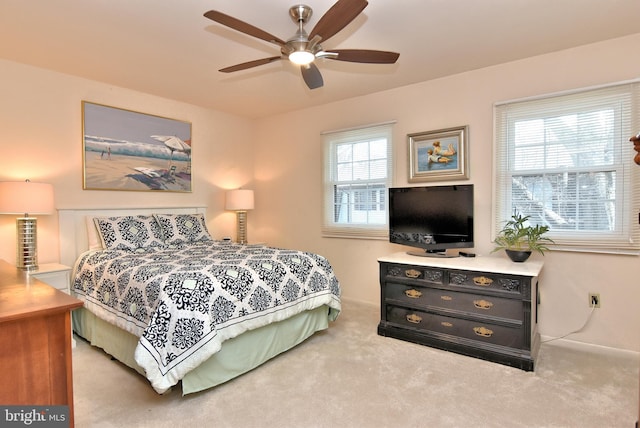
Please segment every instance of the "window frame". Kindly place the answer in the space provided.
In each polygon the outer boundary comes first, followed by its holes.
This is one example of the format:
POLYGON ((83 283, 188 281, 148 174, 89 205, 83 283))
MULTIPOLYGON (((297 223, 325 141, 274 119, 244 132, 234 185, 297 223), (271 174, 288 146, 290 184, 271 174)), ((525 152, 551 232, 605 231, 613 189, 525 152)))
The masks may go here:
MULTIPOLYGON (((323 221, 321 231, 322 237, 356 238, 361 239, 388 239, 388 188, 392 187, 393 169, 393 126, 394 122, 385 122, 385 123, 322 133, 324 158, 323 159, 323 221), (338 170, 337 148, 341 145, 375 141, 380 139, 386 139, 386 160, 385 164, 386 174, 385 178, 340 180, 337 176, 338 170), (384 211, 384 222, 380 223, 344 222, 335 221, 336 193, 336 186, 365 186, 356 194, 357 189, 351 189, 354 199, 347 203, 355 205, 370 205, 379 208, 366 210, 367 214, 374 211, 384 211), (357 198, 366 192, 377 195, 375 200, 362 200, 357 198), (382 204, 381 197, 385 198, 382 204)), ((371 163, 372 159, 369 153, 365 162, 371 163)), ((351 214, 352 209, 346 213, 351 214)))
POLYGON ((640 255, 640 226, 637 222, 640 211, 640 168, 633 163, 632 146, 627 137, 635 134, 634 130, 640 128, 640 119, 637 114, 640 109, 640 80, 626 82, 498 103, 494 104, 494 149, 492 223, 492 241, 513 212, 512 185, 514 176, 541 176, 565 173, 578 175, 585 172, 612 171, 616 175, 615 192, 615 229, 611 231, 589 231, 553 229, 547 235, 556 242, 548 247, 552 250, 578 251, 640 255), (556 117, 573 113, 579 115, 585 112, 583 101, 594 100, 600 111, 604 111, 604 106, 610 103, 612 111, 618 109, 613 119, 614 161, 610 164, 597 165, 585 167, 516 169, 514 162, 516 144, 514 130, 518 121, 556 117), (629 101, 622 108, 622 98, 629 101), (613 97, 616 101, 606 102, 613 97))

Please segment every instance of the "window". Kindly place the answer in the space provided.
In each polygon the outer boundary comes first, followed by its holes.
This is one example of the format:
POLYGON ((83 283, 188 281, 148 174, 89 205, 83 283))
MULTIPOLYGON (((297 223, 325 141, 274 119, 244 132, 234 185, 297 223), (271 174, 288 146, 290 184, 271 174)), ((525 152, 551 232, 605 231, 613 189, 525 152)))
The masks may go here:
POLYGON ((324 133, 324 210, 323 237, 387 238, 388 234, 387 193, 391 183, 392 124, 384 124, 364 128, 324 133))
POLYGON ((640 209, 640 168, 633 163, 633 148, 628 139, 640 129, 640 83, 635 82, 559 95, 501 104, 495 107, 495 177, 494 232, 500 229, 515 211, 530 216, 531 223, 546 225, 550 228, 549 237, 554 240, 558 249, 636 253, 640 248, 640 227, 637 222, 640 209))

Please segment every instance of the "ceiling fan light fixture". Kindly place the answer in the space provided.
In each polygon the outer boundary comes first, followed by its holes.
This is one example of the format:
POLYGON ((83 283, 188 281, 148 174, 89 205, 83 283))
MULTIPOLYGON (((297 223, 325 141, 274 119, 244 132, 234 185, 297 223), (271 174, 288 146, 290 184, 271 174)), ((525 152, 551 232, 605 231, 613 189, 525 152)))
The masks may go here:
POLYGON ((295 64, 300 65, 307 65, 313 62, 315 58, 314 54, 308 51, 301 50, 299 51, 295 51, 288 55, 289 60, 295 64))
POLYGON ((274 61, 288 59, 293 63, 300 66, 303 79, 309 89, 315 89, 323 86, 323 80, 320 71, 315 63, 315 58, 323 58, 345 62, 379 64, 394 64, 399 57, 398 53, 385 51, 362 49, 337 49, 325 52, 320 43, 324 43, 356 19, 368 4, 368 0, 337 0, 317 22, 309 34, 303 29, 312 14, 311 8, 305 5, 299 4, 290 8, 289 15, 298 28, 294 36, 285 41, 261 29, 219 11, 211 10, 205 13, 205 17, 236 31, 280 46, 280 55, 247 62, 224 68, 218 71, 226 73, 248 69, 270 63, 274 61))

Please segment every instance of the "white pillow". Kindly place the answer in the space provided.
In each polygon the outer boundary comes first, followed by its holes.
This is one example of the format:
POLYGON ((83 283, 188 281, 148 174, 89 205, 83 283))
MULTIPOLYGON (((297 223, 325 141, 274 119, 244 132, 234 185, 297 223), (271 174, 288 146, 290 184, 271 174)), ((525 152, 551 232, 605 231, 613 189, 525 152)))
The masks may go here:
POLYGON ((99 235, 96 225, 94 221, 94 217, 90 216, 86 216, 85 218, 89 248, 88 249, 92 251, 97 250, 103 250, 102 242, 99 235))

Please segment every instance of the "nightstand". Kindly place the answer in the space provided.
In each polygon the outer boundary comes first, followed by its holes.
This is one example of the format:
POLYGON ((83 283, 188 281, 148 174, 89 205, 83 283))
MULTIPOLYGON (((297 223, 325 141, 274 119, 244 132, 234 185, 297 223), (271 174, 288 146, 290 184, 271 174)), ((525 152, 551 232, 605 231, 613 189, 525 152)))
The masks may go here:
MULTIPOLYGON (((27 271, 27 275, 45 283, 69 295, 70 295, 71 267, 65 265, 54 263, 48 263, 46 264, 40 264, 36 270, 27 271)), ((75 348, 76 342, 73 336, 73 327, 71 327, 72 348, 75 348)))
POLYGON ((36 270, 27 271, 28 275, 37 279, 51 286, 68 294, 70 293, 71 268, 65 265, 54 263, 40 264, 36 270))

